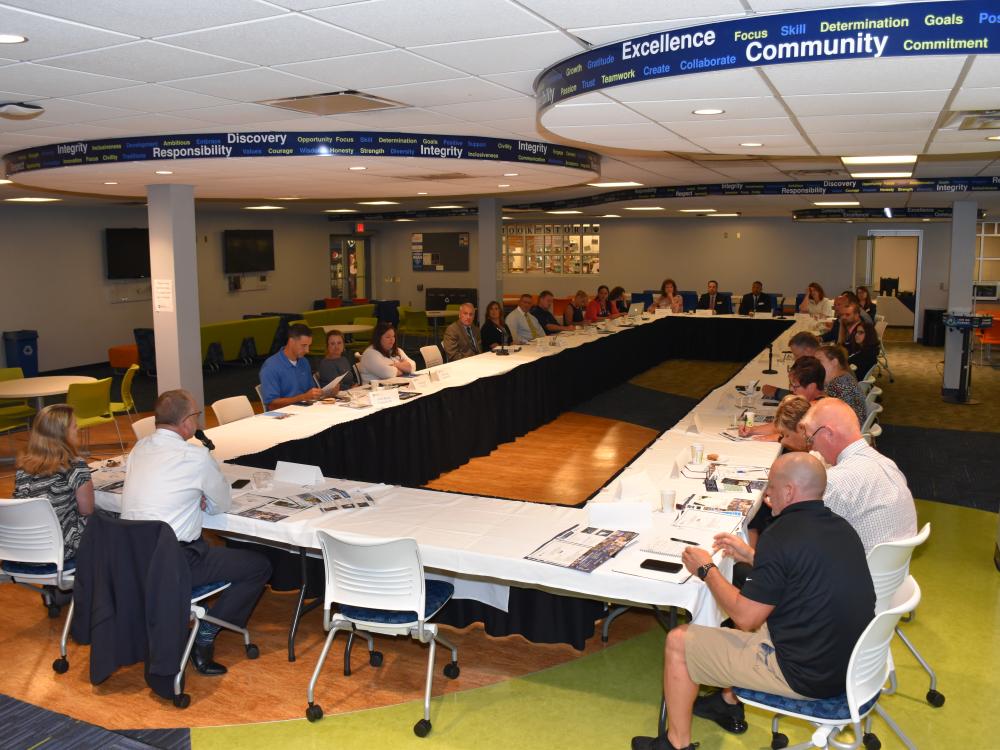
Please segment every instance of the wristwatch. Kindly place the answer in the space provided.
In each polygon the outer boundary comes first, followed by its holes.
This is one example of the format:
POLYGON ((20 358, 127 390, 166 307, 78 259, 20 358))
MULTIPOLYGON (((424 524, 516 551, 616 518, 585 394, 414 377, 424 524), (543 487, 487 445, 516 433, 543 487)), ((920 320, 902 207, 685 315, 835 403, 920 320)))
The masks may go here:
POLYGON ((706 564, 701 566, 696 570, 696 574, 699 579, 703 581, 705 580, 710 570, 717 567, 714 563, 710 562, 706 564))

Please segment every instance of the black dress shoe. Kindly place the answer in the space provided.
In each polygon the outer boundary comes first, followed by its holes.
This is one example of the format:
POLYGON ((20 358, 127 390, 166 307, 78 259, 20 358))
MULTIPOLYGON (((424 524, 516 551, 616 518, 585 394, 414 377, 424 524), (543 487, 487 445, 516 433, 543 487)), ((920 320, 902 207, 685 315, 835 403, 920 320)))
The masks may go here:
POLYGON ((699 743, 692 743, 682 748, 675 748, 666 737, 658 737, 638 736, 632 738, 631 745, 632 750, 694 750, 699 747, 699 743))
POLYGON ((736 734, 741 734, 746 732, 748 728, 744 713, 744 707, 741 702, 734 705, 729 704, 724 700, 721 690, 697 698, 693 707, 693 715, 714 721, 721 727, 728 732, 736 734))
POLYGON ((214 652, 214 644, 203 645, 195 643, 191 655, 191 660, 197 671, 201 674, 209 676, 217 676, 225 674, 228 670, 225 666, 218 663, 213 660, 214 652))

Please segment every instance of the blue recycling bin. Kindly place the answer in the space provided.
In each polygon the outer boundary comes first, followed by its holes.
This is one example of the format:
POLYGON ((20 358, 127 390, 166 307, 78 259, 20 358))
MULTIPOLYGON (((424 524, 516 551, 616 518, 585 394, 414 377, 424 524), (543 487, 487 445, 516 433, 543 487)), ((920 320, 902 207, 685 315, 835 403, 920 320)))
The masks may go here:
POLYGON ((7 331, 3 332, 4 345, 7 367, 20 367, 25 377, 34 377, 38 375, 38 351, 37 347, 38 335, 37 330, 21 330, 17 331, 7 331))

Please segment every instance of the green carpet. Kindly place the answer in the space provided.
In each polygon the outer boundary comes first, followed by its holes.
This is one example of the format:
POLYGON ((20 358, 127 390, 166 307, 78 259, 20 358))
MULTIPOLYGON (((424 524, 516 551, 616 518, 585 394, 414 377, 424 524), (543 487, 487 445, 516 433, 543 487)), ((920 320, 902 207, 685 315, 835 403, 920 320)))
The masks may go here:
MULTIPOLYGON (((627 748, 632 735, 655 732, 662 668, 663 632, 656 630, 570 663, 489 687, 449 695, 432 701, 433 733, 426 739, 416 739, 411 726, 423 715, 420 702, 324 718, 316 724, 300 721, 191 730, 194 750, 240 747, 272 750, 277 747, 358 749, 377 748, 471 749, 484 746, 503 748, 627 748)), ((883 705, 919 748, 994 748, 985 724, 1000 707, 994 688, 1000 668, 1000 648, 995 637, 1000 617, 1000 575, 993 569, 992 554, 996 515, 980 511, 921 501, 917 504, 920 522, 932 522, 933 532, 927 544, 915 555, 912 570, 923 589, 924 600, 915 619, 902 628, 938 672, 939 688, 948 698, 943 708, 934 709, 924 701, 929 679, 898 640, 893 647, 899 679, 899 694, 883 698, 883 705)), ((707 749, 766 748, 770 741, 769 716, 748 710, 749 731, 743 736, 727 735, 713 724, 695 719, 694 736, 707 749)), ((321 680, 318 700, 333 703, 336 693, 337 667, 331 663, 325 683, 321 680)), ((782 726, 793 742, 805 741, 810 733, 805 724, 787 720, 782 726)), ((878 718, 874 728, 886 749, 903 747, 878 718)), ((308 672, 303 670, 303 710, 308 672)), ((387 648, 412 647, 399 640, 387 648)))

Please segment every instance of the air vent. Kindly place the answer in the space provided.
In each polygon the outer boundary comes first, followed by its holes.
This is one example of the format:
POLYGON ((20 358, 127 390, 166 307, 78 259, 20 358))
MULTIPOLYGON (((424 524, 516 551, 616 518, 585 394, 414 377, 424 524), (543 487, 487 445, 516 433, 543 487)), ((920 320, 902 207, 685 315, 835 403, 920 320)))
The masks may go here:
POLYGON ((351 90, 313 95, 261 101, 255 103, 321 116, 343 114, 385 109, 402 108, 410 105, 351 90))
POLYGON ((994 109, 992 110, 952 112, 944 128, 955 129, 962 131, 995 130, 1000 128, 1000 110, 994 109))

